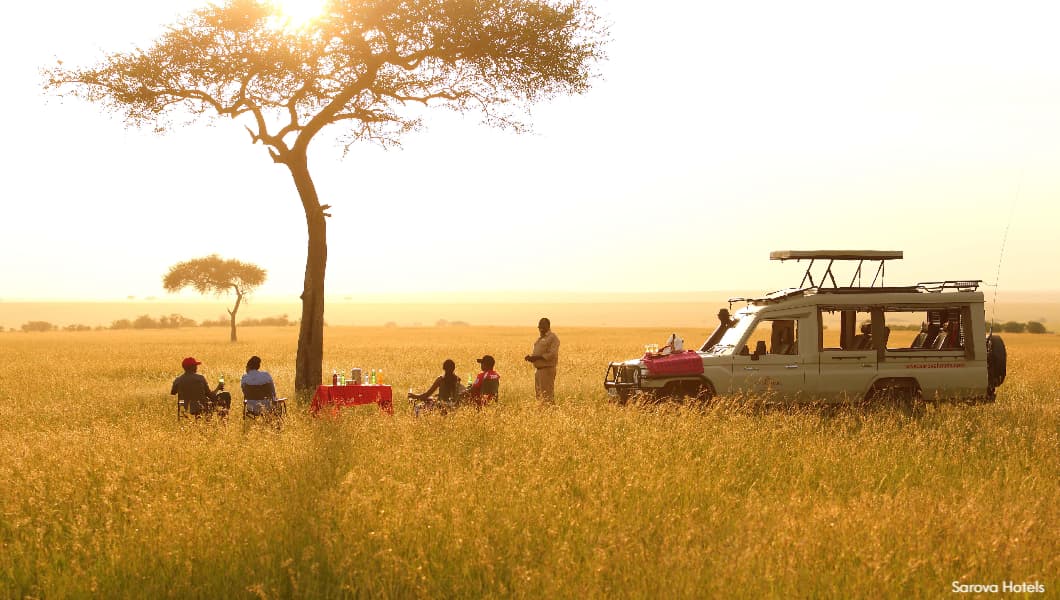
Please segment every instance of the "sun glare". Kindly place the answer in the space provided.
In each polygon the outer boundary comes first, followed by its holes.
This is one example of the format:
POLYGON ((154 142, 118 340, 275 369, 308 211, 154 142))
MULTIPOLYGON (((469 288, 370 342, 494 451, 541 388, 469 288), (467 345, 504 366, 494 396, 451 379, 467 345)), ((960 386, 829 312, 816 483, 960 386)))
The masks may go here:
POLYGON ((277 10, 277 25, 284 28, 299 29, 307 25, 323 13, 327 0, 272 0, 272 4, 277 10))

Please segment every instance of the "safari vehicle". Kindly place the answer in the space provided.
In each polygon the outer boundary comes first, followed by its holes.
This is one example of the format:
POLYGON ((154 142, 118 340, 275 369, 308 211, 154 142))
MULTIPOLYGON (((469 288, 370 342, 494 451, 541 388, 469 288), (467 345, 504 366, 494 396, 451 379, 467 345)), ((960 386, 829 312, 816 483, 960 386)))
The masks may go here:
POLYGON ((1006 360, 1003 340, 985 330, 984 296, 977 280, 944 280, 900 286, 884 285, 885 263, 904 257, 902 251, 777 251, 770 254, 771 260, 810 261, 798 287, 776 291, 760 298, 731 298, 728 304, 745 303, 698 351, 676 352, 667 356, 646 353, 643 357, 609 364, 604 383, 607 393, 621 403, 635 396, 712 398, 717 395, 747 395, 784 403, 813 402, 838 403, 891 397, 908 401, 961 399, 991 402, 1005 377, 1006 360), (848 285, 840 285, 832 268, 856 263, 848 285), (876 266, 871 283, 863 285, 861 276, 870 274, 876 266))

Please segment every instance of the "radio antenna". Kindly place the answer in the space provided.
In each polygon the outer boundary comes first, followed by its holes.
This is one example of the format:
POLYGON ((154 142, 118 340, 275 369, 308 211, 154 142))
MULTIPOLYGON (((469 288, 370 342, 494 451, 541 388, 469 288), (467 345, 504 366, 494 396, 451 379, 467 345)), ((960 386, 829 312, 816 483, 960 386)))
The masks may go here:
POLYGON ((992 311, 990 327, 990 334, 996 319, 998 290, 1000 286, 1000 274, 1007 238, 1015 210, 1020 198, 1023 180, 1023 171, 1021 170, 1014 201, 1011 208, 1003 235, 995 278, 994 285, 994 292, 992 304, 992 311))

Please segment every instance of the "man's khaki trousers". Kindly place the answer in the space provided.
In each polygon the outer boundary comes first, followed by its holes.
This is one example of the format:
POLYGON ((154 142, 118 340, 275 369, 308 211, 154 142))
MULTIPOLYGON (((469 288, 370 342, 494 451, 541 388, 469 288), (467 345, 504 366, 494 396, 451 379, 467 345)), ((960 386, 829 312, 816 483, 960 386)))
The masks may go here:
POLYGON ((554 402, 554 396, 555 382, 557 371, 557 367, 544 367, 536 369, 535 378, 535 390, 537 398, 541 401, 548 402, 554 402))

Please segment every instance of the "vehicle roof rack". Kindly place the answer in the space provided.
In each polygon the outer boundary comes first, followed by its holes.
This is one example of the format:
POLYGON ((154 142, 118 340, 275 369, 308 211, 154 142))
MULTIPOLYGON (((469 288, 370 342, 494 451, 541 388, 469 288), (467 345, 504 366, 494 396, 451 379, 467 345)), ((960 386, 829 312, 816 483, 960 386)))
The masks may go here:
POLYGON ((946 280, 948 281, 926 282, 921 282, 916 285, 917 290, 932 293, 939 293, 949 289, 953 289, 963 292, 977 291, 979 286, 983 280, 946 280))
POLYGON ((894 260, 903 258, 903 251, 850 250, 813 250, 809 251, 788 250, 770 252, 770 260, 797 260, 808 259, 813 260, 817 259, 838 260, 894 260))
POLYGON ((824 288, 827 281, 831 280, 831 289, 840 288, 832 271, 832 267, 835 261, 857 261, 857 266, 849 284, 843 287, 850 288, 861 287, 862 267, 865 261, 880 262, 871 284, 867 287, 871 288, 876 287, 877 280, 883 288, 884 266, 886 261, 901 259, 905 256, 902 251, 856 250, 784 250, 770 252, 770 259, 783 261, 788 260, 810 260, 798 289, 804 289, 808 280, 810 288, 824 288), (828 264, 820 276, 819 281, 815 281, 812 272, 814 262, 827 260, 828 264))

